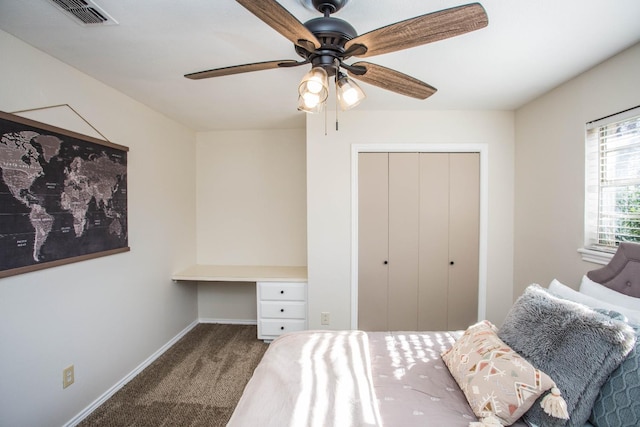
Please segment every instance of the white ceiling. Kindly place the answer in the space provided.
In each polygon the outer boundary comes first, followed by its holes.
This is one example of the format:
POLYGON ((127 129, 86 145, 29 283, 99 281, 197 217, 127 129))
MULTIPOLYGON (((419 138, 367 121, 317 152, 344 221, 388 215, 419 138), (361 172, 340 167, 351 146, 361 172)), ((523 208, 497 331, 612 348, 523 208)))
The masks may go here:
MULTIPOLYGON (((292 128, 304 126, 304 114, 296 110, 298 82, 310 66, 270 70, 196 81, 183 78, 184 74, 213 68, 271 60, 298 59, 290 42, 233 0, 94 0, 119 23, 111 26, 81 26, 61 12, 47 0, 0 0, 0 28, 45 52, 195 130, 292 128)), ((362 83, 367 99, 357 108, 363 110, 482 109, 512 110, 630 46, 640 41, 640 0, 480 0, 490 18, 488 27, 464 35, 411 49, 365 59, 408 74, 437 88, 438 92, 426 100, 417 100, 362 83)), ((335 16, 348 21, 361 34, 401 20, 470 2, 462 0, 352 0, 335 16)), ((302 22, 320 15, 304 6, 299 0, 278 1, 302 22)))

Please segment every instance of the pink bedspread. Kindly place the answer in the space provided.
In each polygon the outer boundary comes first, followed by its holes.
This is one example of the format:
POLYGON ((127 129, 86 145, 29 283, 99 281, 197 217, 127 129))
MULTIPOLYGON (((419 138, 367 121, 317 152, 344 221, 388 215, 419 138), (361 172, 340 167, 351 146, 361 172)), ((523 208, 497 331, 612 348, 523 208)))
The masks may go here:
MULTIPOLYGON (((429 426, 468 427, 469 422, 477 420, 461 391, 440 357, 441 352, 450 347, 461 332, 379 332, 343 331, 302 331, 283 335, 272 343, 248 384, 228 426, 237 427, 271 426, 276 427, 346 427, 355 426, 420 427, 429 426)), ((513 426, 526 426, 523 422, 513 426)))
MULTIPOLYGON (((464 395, 449 372, 440 355, 446 349, 450 348, 462 332, 395 332, 368 332, 369 340, 374 388, 378 399, 383 425, 409 427, 416 426, 431 426, 468 427, 469 423, 477 420, 464 395)), ((525 426, 525 423, 517 423, 513 426, 525 426)))
POLYGON ((320 331, 306 331, 286 334, 276 339, 270 346, 246 387, 227 427, 250 427, 265 426, 282 427, 381 426, 381 422, 371 380, 368 337, 364 332, 352 331, 324 332, 320 331))

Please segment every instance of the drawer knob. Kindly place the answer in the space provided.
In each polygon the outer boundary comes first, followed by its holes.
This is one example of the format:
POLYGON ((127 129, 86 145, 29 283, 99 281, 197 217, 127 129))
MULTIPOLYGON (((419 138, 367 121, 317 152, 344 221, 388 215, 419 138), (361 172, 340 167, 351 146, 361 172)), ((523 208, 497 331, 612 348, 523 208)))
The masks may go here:
POLYGON ((281 289, 280 294, 284 294, 284 290, 282 290, 281 289))
POLYGON ((285 329, 284 326, 280 326, 282 327, 279 329, 284 330, 285 329))
POLYGON ((284 309, 283 308, 279 311, 284 312, 284 309))

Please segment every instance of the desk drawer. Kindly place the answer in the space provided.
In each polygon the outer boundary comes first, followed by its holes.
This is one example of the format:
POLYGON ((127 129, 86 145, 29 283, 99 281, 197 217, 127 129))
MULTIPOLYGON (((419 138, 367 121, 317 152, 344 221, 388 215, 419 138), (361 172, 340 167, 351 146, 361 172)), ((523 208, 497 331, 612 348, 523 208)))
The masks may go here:
POLYGON ((276 337, 286 332, 301 331, 306 329, 306 320, 284 320, 270 319, 260 320, 260 336, 265 337, 276 337))
POLYGON ((276 301, 260 301, 260 312, 262 318, 294 319, 306 319, 306 303, 302 302, 276 301))
POLYGON ((307 305, 306 282, 257 282, 258 339, 271 340, 284 333, 305 330, 307 327, 307 305))
POLYGON ((306 283, 286 282, 258 282, 259 292, 259 296, 260 300, 295 301, 306 301, 306 283))

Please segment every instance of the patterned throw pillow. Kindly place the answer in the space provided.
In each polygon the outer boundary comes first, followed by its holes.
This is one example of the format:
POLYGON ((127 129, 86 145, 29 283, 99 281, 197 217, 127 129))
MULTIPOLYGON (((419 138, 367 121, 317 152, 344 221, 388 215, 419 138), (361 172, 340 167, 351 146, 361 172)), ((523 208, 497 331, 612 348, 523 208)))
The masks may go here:
MULTIPOLYGON (((640 340, 637 340, 634 348, 629 354, 625 360, 610 376, 601 388, 593 406, 590 421, 595 427, 640 426, 640 340)), ((640 326, 634 326, 636 336, 640 337, 640 326)))
POLYGON ((452 375, 465 395, 476 416, 480 418, 497 417, 503 425, 511 425, 523 415, 544 392, 555 387, 555 383, 548 375, 534 367, 514 351, 497 336, 497 329, 488 321, 482 321, 468 328, 460 339, 448 350, 443 353, 442 357, 452 375))

